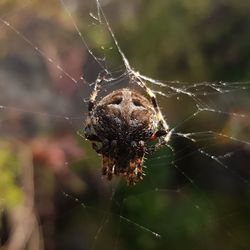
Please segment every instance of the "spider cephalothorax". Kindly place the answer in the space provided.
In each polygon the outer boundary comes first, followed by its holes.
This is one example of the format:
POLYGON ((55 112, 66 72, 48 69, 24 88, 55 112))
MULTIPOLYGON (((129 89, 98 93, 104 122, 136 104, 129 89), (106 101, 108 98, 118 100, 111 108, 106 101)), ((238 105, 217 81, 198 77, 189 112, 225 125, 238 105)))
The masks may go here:
POLYGON ((124 88, 113 92, 109 94, 96 103, 95 102, 97 90, 94 91, 89 102, 89 114, 87 118, 87 123, 85 129, 85 135, 88 140, 92 141, 93 148, 103 157, 103 163, 102 172, 110 181, 114 175, 120 175, 124 176, 129 184, 134 184, 138 181, 143 178, 143 174, 142 170, 143 166, 144 156, 152 151, 152 145, 149 149, 149 142, 159 137, 167 134, 167 132, 161 125, 158 114, 155 100, 151 102, 141 94, 135 91, 124 88))

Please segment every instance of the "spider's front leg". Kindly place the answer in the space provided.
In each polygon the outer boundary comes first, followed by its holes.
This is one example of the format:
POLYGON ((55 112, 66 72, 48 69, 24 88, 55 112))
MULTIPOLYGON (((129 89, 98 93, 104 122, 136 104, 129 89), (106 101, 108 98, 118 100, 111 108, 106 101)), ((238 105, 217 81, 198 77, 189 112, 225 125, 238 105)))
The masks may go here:
POLYGON ((103 160, 102 169, 102 175, 107 175, 111 180, 112 176, 110 177, 110 175, 108 176, 108 170, 110 156, 104 156, 103 154, 106 150, 107 152, 107 143, 105 139, 103 143, 101 140, 94 132, 93 134, 93 129, 90 123, 86 125, 85 130, 85 138, 91 141, 92 147, 96 152, 98 154, 102 154, 102 162, 103 160))
POLYGON ((150 138, 151 141, 158 139, 158 141, 154 146, 150 147, 148 154, 152 154, 160 148, 167 145, 170 139, 172 134, 172 130, 168 131, 167 131, 163 129, 159 129, 161 130, 157 130, 150 138))
POLYGON ((94 89, 93 90, 90 96, 89 102, 88 104, 88 108, 89 116, 90 116, 93 109, 95 107, 96 101, 97 96, 100 89, 99 86, 99 82, 100 84, 101 80, 98 81, 98 79, 95 83, 94 89))
POLYGON ((172 134, 172 130, 169 131, 169 127, 163 116, 158 104, 156 97, 156 96, 153 92, 141 79, 142 78, 137 77, 136 79, 139 86, 141 86, 146 92, 150 98, 152 105, 155 111, 158 122, 158 128, 160 128, 157 132, 153 134, 151 139, 153 140, 159 138, 160 138, 159 141, 160 142, 155 145, 156 149, 164 145, 167 145, 169 141, 172 134), (160 137, 164 136, 165 137, 161 138, 160 137))

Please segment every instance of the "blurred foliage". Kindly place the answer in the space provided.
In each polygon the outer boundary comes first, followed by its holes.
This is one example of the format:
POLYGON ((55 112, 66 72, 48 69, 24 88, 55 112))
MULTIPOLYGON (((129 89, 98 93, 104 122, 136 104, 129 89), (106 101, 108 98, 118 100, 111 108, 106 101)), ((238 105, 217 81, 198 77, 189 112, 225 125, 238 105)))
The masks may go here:
POLYGON ((20 166, 17 157, 10 144, 2 141, 0 145, 0 191, 1 189, 0 198, 0 208, 9 208, 14 207, 21 203, 22 202, 23 194, 22 190, 18 184, 17 180, 20 173, 20 166))

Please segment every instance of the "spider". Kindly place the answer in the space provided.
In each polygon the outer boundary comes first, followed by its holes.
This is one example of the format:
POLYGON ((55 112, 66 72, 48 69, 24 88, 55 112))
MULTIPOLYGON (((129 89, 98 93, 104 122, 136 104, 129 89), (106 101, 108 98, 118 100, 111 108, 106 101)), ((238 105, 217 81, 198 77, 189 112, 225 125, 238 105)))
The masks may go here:
POLYGON ((139 80, 139 85, 144 88, 151 101, 140 93, 136 91, 125 88, 114 91, 104 97, 99 101, 96 100, 100 86, 96 83, 88 104, 88 114, 84 131, 85 138, 92 142, 92 147, 97 153, 102 155, 102 174, 110 181, 114 175, 123 176, 126 180, 128 185, 132 185, 143 179, 144 174, 143 169, 144 160, 145 156, 151 154, 160 147, 167 144, 170 138, 171 134, 159 108, 155 95, 143 82, 139 80), (159 140, 152 146, 151 141, 159 140))

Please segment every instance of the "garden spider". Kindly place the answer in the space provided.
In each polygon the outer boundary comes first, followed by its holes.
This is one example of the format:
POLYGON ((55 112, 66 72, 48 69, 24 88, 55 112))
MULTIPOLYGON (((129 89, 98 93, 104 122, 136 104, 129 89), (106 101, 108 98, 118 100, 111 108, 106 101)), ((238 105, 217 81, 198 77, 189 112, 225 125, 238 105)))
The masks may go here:
POLYGON ((112 179, 113 175, 117 175, 125 177, 128 185, 134 184, 143 178, 143 164, 145 155, 150 154, 163 145, 167 144, 171 135, 167 124, 163 117, 154 94, 139 77, 136 81, 146 92, 150 98, 151 102, 139 92, 125 88, 114 91, 104 97, 100 101, 96 101, 102 79, 96 82, 88 104, 88 114, 84 130, 85 138, 92 142, 92 147, 97 153, 102 155, 102 173, 108 180, 112 179), (159 141, 152 146, 148 144, 157 139, 159 141))

